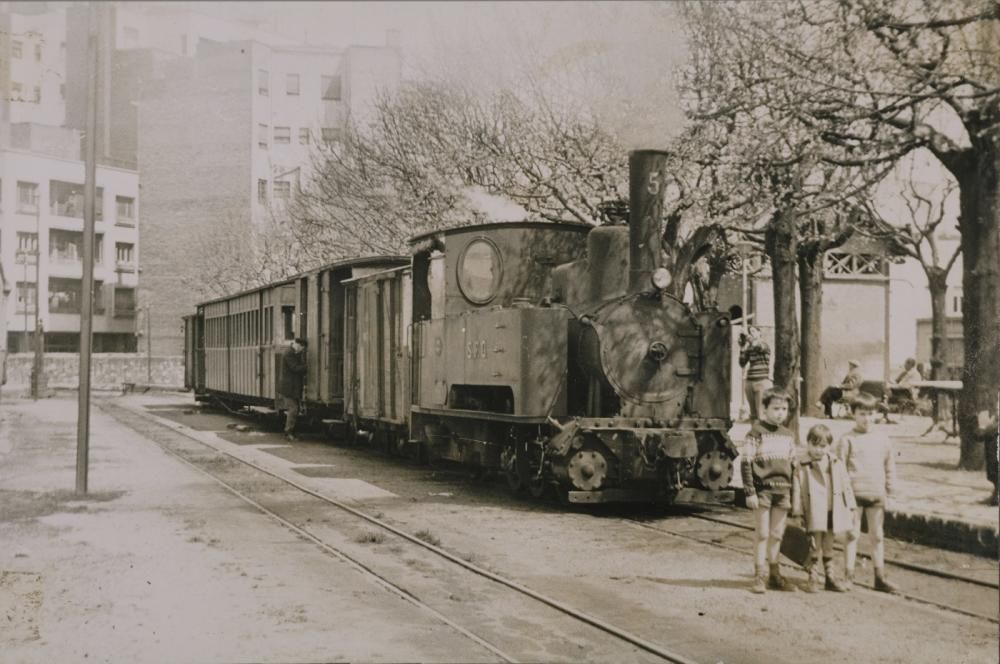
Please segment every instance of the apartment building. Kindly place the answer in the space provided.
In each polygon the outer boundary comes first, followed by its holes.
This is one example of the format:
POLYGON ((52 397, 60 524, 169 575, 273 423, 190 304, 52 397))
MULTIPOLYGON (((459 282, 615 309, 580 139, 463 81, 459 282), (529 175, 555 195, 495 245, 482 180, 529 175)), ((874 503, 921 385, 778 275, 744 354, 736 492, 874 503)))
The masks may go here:
MULTIPOLYGON (((337 142, 349 120, 364 121, 378 92, 397 86, 401 75, 401 58, 391 33, 385 45, 332 48, 301 46, 264 31, 253 22, 230 21, 198 11, 197 3, 106 3, 103 18, 99 66, 105 82, 98 87, 98 161, 104 173, 138 171, 144 201, 135 228, 144 237, 142 300, 151 316, 152 352, 158 355, 180 354, 182 347, 181 316, 189 314, 197 298, 189 285, 205 266, 192 265, 187 243, 202 229, 225 219, 248 224, 263 222, 292 195, 310 168, 312 150, 317 141, 337 142)), ((1 104, 8 121, 45 117, 43 124, 63 125, 80 133, 85 129, 88 78, 86 70, 89 14, 87 3, 8 3, 2 18, 26 33, 20 47, 23 63, 12 57, 4 85, 10 90, 16 77, 28 99, 1 104), (56 90, 46 78, 46 66, 64 83, 56 90), (41 44, 41 61, 35 62, 36 44, 41 44), (33 81, 42 81, 37 101, 33 81)), ((0 146, 7 143, 5 124, 0 123, 0 146)), ((44 283, 40 295, 48 297, 44 283)))
POLYGON ((293 196, 301 179, 307 177, 316 141, 337 142, 351 118, 365 118, 378 91, 398 86, 401 68, 398 50, 386 47, 350 47, 342 49, 272 46, 254 41, 224 43, 202 40, 194 57, 161 61, 154 65, 147 54, 136 50, 126 57, 150 63, 145 67, 135 110, 138 129, 135 147, 113 142, 112 152, 133 149, 139 161, 144 195, 140 229, 145 243, 143 283, 155 313, 152 324, 153 351, 157 354, 176 354, 182 351, 181 317, 191 312, 197 298, 189 285, 206 267, 185 263, 191 258, 184 246, 197 231, 225 220, 248 224, 261 223, 293 196))
MULTIPOLYGON (((0 147, 0 261, 13 288, 5 309, 7 347, 10 352, 25 352, 30 349, 30 335, 34 333, 36 312, 43 331, 46 351, 78 352, 83 269, 82 256, 85 164, 79 158, 79 133, 63 128, 23 123, 10 126, 11 138, 8 145, 0 147)), ((94 352, 127 352, 136 350, 135 327, 139 265, 138 212, 139 186, 137 171, 103 166, 97 168, 97 211, 95 227, 94 280, 94 352)))
POLYGON ((46 125, 61 126, 65 119, 65 101, 67 90, 65 82, 66 66, 66 10, 59 9, 43 13, 24 14, 11 12, 0 13, 0 32, 4 33, 0 45, 0 86, 4 90, 5 120, 14 123, 31 122, 46 125))

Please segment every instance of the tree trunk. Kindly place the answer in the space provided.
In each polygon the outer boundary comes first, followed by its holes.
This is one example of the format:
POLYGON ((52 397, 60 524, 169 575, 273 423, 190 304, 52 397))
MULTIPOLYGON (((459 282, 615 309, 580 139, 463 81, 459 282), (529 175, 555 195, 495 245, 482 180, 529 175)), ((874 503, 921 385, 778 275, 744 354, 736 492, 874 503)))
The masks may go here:
POLYGON ((801 357, 802 377, 801 414, 814 417, 821 415, 821 411, 815 404, 823 389, 821 370, 823 281, 824 252, 818 244, 813 244, 799 251, 798 262, 799 292, 801 312, 801 357))
MULTIPOLYGON (((930 364, 932 380, 942 380, 947 378, 945 367, 944 346, 946 335, 946 312, 947 274, 939 268, 926 268, 926 272, 931 299, 932 315, 931 350, 930 364)), ((939 400, 936 396, 933 400, 933 411, 932 416, 936 422, 940 419, 939 400)))
POLYGON ((983 467, 984 451, 980 438, 976 435, 977 413, 984 410, 995 412, 997 396, 1000 391, 1000 257, 1000 210, 997 205, 1000 194, 1000 144, 1000 140, 995 131, 985 130, 973 138, 973 146, 952 170, 960 186, 960 215, 959 224, 963 257, 963 325, 964 347, 963 387, 959 407, 959 422, 961 433, 960 469, 979 469, 983 467))
POLYGON ((792 208, 777 211, 768 226, 765 240, 767 256, 771 262, 775 325, 774 374, 773 380, 776 387, 783 389, 791 396, 790 415, 787 426, 798 434, 799 343, 796 310, 796 276, 797 244, 796 213, 792 208))

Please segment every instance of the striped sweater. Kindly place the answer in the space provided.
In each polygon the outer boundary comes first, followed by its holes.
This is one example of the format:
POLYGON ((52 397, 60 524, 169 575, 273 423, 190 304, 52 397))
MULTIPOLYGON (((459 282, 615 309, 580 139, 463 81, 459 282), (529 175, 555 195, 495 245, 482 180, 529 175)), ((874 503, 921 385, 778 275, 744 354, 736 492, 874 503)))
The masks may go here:
POLYGON ((741 367, 747 367, 744 378, 749 381, 765 380, 769 378, 770 372, 770 350, 765 342, 758 340, 741 349, 739 361, 741 367))
POLYGON ((868 432, 864 433, 853 429, 840 438, 837 444, 837 453, 845 462, 856 497, 866 499, 882 499, 893 495, 896 472, 894 455, 889 438, 883 433, 868 432))
POLYGON ((744 488, 747 496, 752 496, 761 491, 790 494, 792 485, 793 465, 796 454, 796 442, 793 432, 781 425, 774 425, 764 421, 755 421, 747 435, 741 467, 744 488))

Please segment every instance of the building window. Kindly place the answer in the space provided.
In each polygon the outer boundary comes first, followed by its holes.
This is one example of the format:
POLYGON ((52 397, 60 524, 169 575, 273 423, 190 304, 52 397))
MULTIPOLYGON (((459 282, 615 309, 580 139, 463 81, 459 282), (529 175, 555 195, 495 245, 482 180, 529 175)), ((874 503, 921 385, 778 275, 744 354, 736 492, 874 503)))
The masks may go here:
POLYGON ((268 125, 264 124, 258 124, 258 145, 260 148, 267 149, 268 145, 268 125))
POLYGON ((322 134, 322 139, 325 143, 329 144, 337 142, 340 140, 340 130, 337 128, 322 128, 321 132, 322 134))
POLYGON ((40 103, 41 101, 41 89, 39 86, 35 86, 33 91, 34 93, 34 102, 36 103, 40 103))
POLYGON ((299 133, 299 143, 302 145, 308 145, 310 141, 310 133, 309 129, 305 128, 300 128, 299 133))
POLYGON ((257 190, 258 202, 262 205, 267 205, 267 180, 263 179, 258 179, 258 186, 257 190))
POLYGON ((15 39, 12 43, 12 58, 22 58, 22 42, 15 39))
POLYGON ((34 48, 35 62, 42 62, 42 56, 43 52, 41 44, 35 44, 34 48))
POLYGON ((300 95, 300 78, 299 74, 286 74, 286 95, 300 95))
MULTIPOLYGON (((73 217, 82 219, 84 215, 84 188, 81 184, 52 180, 49 185, 50 195, 50 213, 57 216, 73 217)), ((96 187, 95 217, 97 221, 103 220, 103 187, 96 187)))
POLYGON ((17 252, 20 254, 29 254, 33 255, 37 253, 38 249, 38 234, 31 232, 17 232, 18 247, 17 252))
POLYGON ((114 295, 114 317, 134 317, 136 314, 136 296, 134 288, 115 288, 114 295))
POLYGON ((37 284, 32 282, 17 282, 16 286, 17 294, 17 313, 33 313, 37 305, 37 284))
POLYGON ((66 86, 63 82, 60 85, 60 94, 61 100, 65 101, 66 97, 66 86))
POLYGON ((954 295, 952 298, 952 305, 950 313, 952 315, 961 315, 963 307, 963 295, 954 295))
POLYGON ((321 83, 322 99, 327 100, 341 100, 341 78, 338 74, 337 76, 321 76, 321 83))
POLYGON ((81 280, 50 277, 49 282, 49 303, 48 307, 50 313, 58 313, 79 314, 81 310, 81 280))
POLYGON ((117 242, 115 246, 116 250, 116 264, 130 266, 134 264, 134 244, 128 243, 117 242))
POLYGON ((267 70, 259 69, 258 72, 258 91, 260 96, 269 96, 269 74, 267 70))
POLYGON ((130 224, 135 221, 135 201, 133 197, 116 196, 116 200, 117 220, 119 223, 124 222, 130 224))
MULTIPOLYGON (((54 263, 75 263, 82 261, 83 249, 83 232, 69 231, 58 229, 51 229, 49 233, 49 253, 50 261, 54 263)), ((102 249, 103 243, 103 234, 96 234, 94 248, 94 264, 102 263, 103 253, 102 249)))
POLYGON ((274 183, 274 189, 273 193, 275 200, 287 200, 290 196, 291 186, 290 188, 291 183, 287 181, 276 181, 274 183))
POLYGON ((93 313, 96 315, 104 315, 106 312, 104 285, 102 281, 94 281, 93 300, 93 313))
POLYGON ((17 186, 17 212, 33 214, 37 212, 37 189, 38 185, 34 183, 18 181, 17 186))
POLYGON ((290 127, 280 127, 276 126, 274 129, 274 144, 290 144, 290 127))
POLYGON ((11 101, 23 101, 22 96, 23 92, 22 91, 23 89, 21 83, 17 82, 12 82, 11 87, 11 101))

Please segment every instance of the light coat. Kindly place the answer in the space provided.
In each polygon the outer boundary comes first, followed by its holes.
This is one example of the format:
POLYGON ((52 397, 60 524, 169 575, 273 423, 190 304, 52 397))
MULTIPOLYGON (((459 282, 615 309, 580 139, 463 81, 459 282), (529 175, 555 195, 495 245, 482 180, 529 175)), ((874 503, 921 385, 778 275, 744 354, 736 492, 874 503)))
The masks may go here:
POLYGON ((809 532, 828 532, 828 485, 832 482, 833 492, 832 511, 833 517, 832 532, 837 533, 847 532, 853 528, 853 511, 857 507, 850 479, 843 461, 828 451, 827 456, 830 462, 825 473, 820 469, 819 464, 806 454, 801 458, 793 476, 792 499, 793 514, 805 516, 805 530, 809 532))

